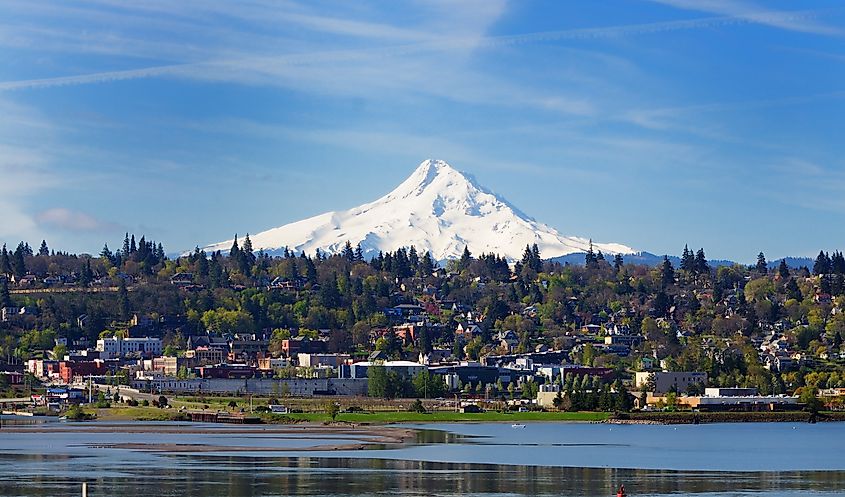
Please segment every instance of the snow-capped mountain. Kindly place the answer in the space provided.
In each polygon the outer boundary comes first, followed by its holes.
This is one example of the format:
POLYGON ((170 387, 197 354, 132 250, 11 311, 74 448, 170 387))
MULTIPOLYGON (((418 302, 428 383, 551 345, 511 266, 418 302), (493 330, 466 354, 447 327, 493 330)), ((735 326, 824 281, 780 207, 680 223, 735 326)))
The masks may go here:
MULTIPOLYGON (((329 212, 249 236, 254 249, 276 254, 286 247, 295 253, 305 252, 312 254, 318 249, 324 252, 336 253, 342 250, 348 240, 354 247, 359 242, 366 257, 371 257, 381 251, 394 251, 399 248, 414 245, 419 253, 430 251, 434 259, 441 261, 460 257, 466 245, 474 255, 493 252, 512 260, 521 258, 526 245, 537 244, 544 259, 588 250, 590 241, 586 238, 563 236, 554 229, 531 219, 502 198, 483 188, 470 176, 456 170, 444 161, 427 159, 396 189, 376 201, 341 212, 329 212)), ((636 252, 632 248, 616 243, 593 243, 594 250, 609 254, 636 252)), ((205 251, 227 251, 234 243, 232 239, 204 247, 205 251)))

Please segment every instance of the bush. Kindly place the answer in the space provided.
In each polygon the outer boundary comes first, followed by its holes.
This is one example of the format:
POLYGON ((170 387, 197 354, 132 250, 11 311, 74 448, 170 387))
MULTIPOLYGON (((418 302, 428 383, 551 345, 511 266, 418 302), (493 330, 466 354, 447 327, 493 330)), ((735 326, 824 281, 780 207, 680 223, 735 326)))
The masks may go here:
POLYGON ((150 403, 148 399, 144 399, 141 404, 141 405, 145 407, 150 406, 150 403))
POLYGON ((158 398, 158 405, 160 408, 164 408, 168 407, 169 403, 168 399, 164 396, 163 395, 158 398))
POLYGON ((409 408, 410 413, 411 412, 421 413, 425 413, 427 412, 424 405, 423 404, 420 399, 416 399, 411 405, 409 408))

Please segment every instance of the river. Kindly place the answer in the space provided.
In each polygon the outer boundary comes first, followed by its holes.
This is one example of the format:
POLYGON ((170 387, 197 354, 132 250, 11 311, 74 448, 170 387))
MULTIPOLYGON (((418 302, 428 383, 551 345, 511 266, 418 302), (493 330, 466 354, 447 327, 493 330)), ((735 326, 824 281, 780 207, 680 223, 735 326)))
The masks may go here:
POLYGON ((0 496, 80 496, 82 480, 88 482, 90 496, 136 495, 223 496, 445 496, 462 495, 496 497, 548 495, 563 496, 610 496, 623 482, 631 497, 676 495, 766 497, 845 495, 845 423, 801 424, 777 423, 664 426, 563 423, 528 423, 524 428, 494 423, 420 425, 410 444, 383 444, 375 427, 370 435, 342 433, 263 433, 255 428, 206 425, 138 424, 145 429, 127 433, 125 427, 97 423, 81 424, 56 424, 28 432, 0 430, 0 496), (301 450, 363 442, 368 450, 301 450), (225 447, 239 447, 235 453, 225 447))

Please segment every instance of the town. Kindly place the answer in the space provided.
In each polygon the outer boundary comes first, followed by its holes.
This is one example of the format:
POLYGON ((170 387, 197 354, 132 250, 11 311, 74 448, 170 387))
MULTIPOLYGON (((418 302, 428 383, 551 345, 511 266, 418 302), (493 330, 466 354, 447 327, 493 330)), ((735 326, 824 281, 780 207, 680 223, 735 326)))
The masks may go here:
POLYGON ((768 267, 762 252, 757 265, 710 267, 702 251, 685 250, 678 269, 666 258, 658 268, 625 264, 620 256, 607 261, 602 253, 587 252, 584 266, 542 261, 536 247, 526 247, 523 259, 512 264, 492 253, 474 257, 466 248, 463 257, 440 266, 429 255, 403 249, 365 261, 359 247, 346 246, 339 255, 285 253, 279 257, 253 253, 248 235, 226 255, 199 251, 169 260, 160 245, 127 235, 123 248, 114 253, 106 246, 98 257, 52 252, 44 241, 36 254, 26 243, 0 253, 0 298, 2 302, 0 386, 4 411, 61 414, 73 405, 121 403, 166 406, 172 398, 223 398, 260 399, 261 408, 286 413, 294 399, 344 399, 351 407, 359 398, 419 399, 416 409, 547 411, 756 411, 839 410, 845 393, 842 344, 845 322, 841 307, 845 261, 840 253, 821 253, 812 268, 768 267))

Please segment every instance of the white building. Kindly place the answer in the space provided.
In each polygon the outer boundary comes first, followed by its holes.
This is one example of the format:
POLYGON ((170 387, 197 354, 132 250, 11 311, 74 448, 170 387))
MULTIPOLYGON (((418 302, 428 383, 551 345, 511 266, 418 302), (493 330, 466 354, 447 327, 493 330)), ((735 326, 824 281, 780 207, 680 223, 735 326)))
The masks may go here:
POLYGON ((116 357, 122 357, 131 354, 137 353, 149 357, 153 357, 161 355, 162 351, 162 341, 158 338, 151 338, 147 337, 141 338, 132 338, 110 337, 111 338, 100 339, 97 341, 96 350, 101 352, 101 358, 105 359, 116 357))
POLYGON ((647 384, 653 375, 654 386, 653 391, 656 394, 663 394, 669 392, 674 388, 677 392, 682 393, 686 391, 692 385, 698 384, 703 387, 707 382, 707 373, 701 372, 670 372, 666 371, 652 372, 635 372, 635 387, 638 389, 647 384))

